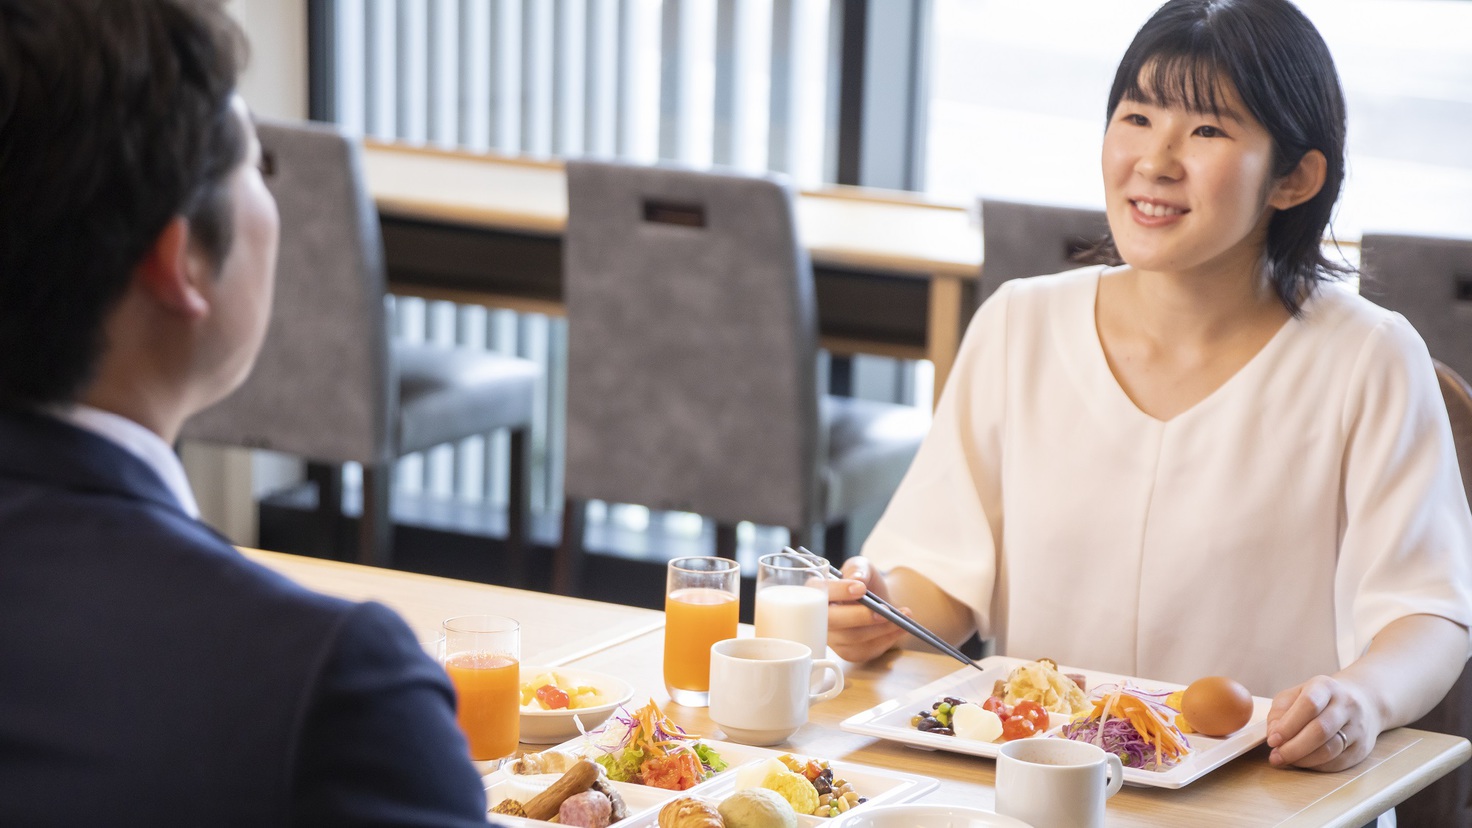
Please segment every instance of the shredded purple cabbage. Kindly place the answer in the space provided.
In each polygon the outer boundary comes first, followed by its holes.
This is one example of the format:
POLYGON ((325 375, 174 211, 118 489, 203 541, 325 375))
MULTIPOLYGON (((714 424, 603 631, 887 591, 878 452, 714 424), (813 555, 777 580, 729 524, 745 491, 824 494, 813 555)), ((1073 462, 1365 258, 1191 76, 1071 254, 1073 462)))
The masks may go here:
MULTIPOLYGON (((1155 748, 1144 739, 1127 719, 1110 717, 1101 727, 1098 719, 1080 719, 1065 725, 1059 733, 1065 738, 1090 743, 1118 756, 1124 766, 1148 770, 1163 770, 1178 763, 1182 757, 1161 756, 1161 763, 1157 764, 1155 748)), ((1142 699, 1174 729, 1174 719, 1177 712, 1163 701, 1170 695, 1170 691, 1158 692, 1146 691, 1127 683, 1122 687, 1108 684, 1095 689, 1092 696, 1097 699, 1120 692, 1142 699)), ((1189 743, 1185 736, 1176 730, 1182 741, 1189 743)))
POLYGON ((1069 723, 1062 728, 1061 734, 1064 738, 1091 743, 1118 756, 1125 767, 1155 769, 1155 751, 1126 719, 1113 718, 1105 722, 1101 730, 1098 720, 1082 720, 1069 723))

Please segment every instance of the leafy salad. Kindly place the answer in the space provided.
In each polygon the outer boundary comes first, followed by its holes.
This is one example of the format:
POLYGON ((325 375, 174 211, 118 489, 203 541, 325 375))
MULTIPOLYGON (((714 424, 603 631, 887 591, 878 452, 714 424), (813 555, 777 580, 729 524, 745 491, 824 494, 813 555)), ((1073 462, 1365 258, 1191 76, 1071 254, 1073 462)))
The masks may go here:
POLYGON ((1189 741, 1173 723, 1177 712, 1165 703, 1169 693, 1152 693, 1129 685, 1102 687, 1096 692, 1092 711, 1064 726, 1060 734, 1065 738, 1091 743, 1119 756, 1123 766, 1151 770, 1164 770, 1176 764, 1190 752, 1189 741))
POLYGON ((609 779, 678 791, 686 790, 727 769, 728 764, 715 750, 668 719, 653 700, 631 715, 621 705, 604 728, 588 735, 587 754, 607 771, 609 779))

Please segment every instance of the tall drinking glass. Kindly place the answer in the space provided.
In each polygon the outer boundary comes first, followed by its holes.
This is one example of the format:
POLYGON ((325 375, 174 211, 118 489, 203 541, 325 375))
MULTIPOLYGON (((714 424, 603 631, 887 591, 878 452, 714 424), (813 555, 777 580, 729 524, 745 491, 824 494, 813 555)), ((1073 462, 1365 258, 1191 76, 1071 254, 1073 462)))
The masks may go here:
POLYGON ((666 613, 664 664, 665 684, 671 700, 678 704, 691 707, 708 707, 711 646, 718 641, 737 637, 740 579, 739 566, 735 561, 716 557, 682 557, 668 563, 665 609, 666 613))
POLYGON ((443 621, 444 638, 443 642, 444 666, 456 690, 458 723, 468 739, 472 759, 478 761, 497 760, 511 757, 518 747, 520 708, 519 677, 520 640, 518 621, 503 616, 477 615, 452 618, 443 621))
POLYGON ((810 648, 814 659, 826 658, 828 598, 826 577, 828 562, 821 558, 811 559, 788 553, 763 555, 759 560, 755 601, 755 625, 757 637, 785 639, 805 644, 810 648))

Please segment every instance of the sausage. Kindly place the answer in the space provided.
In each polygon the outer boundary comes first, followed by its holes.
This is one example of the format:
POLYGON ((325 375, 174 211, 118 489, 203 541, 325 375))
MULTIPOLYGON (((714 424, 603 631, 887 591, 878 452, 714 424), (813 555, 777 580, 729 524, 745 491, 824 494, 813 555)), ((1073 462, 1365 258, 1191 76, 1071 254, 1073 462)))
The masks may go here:
POLYGON ((601 792, 590 790, 570 797, 563 801, 558 812, 558 820, 562 825, 578 828, 605 828, 612 822, 612 804, 609 798, 601 792))

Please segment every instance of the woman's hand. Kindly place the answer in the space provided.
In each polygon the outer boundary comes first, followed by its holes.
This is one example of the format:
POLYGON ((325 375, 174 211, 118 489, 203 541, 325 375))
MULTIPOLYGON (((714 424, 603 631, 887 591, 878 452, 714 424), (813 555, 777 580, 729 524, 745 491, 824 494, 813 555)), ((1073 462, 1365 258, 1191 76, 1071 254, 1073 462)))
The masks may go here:
POLYGON ((1362 689, 1344 678, 1320 675, 1278 694, 1273 701, 1267 717, 1267 744, 1272 749, 1269 759, 1274 766, 1289 766, 1324 771, 1337 771, 1354 766, 1369 755, 1383 727, 1374 705, 1369 703, 1362 689))
MULTIPOLYGON (((842 565, 843 579, 829 582, 828 642, 838 656, 850 662, 867 662, 894 648, 905 636, 905 632, 857 601, 870 590, 880 597, 888 599, 888 589, 884 576, 864 557, 856 557, 848 560, 842 565)), ((900 611, 909 616, 909 610, 901 606, 900 611)))

